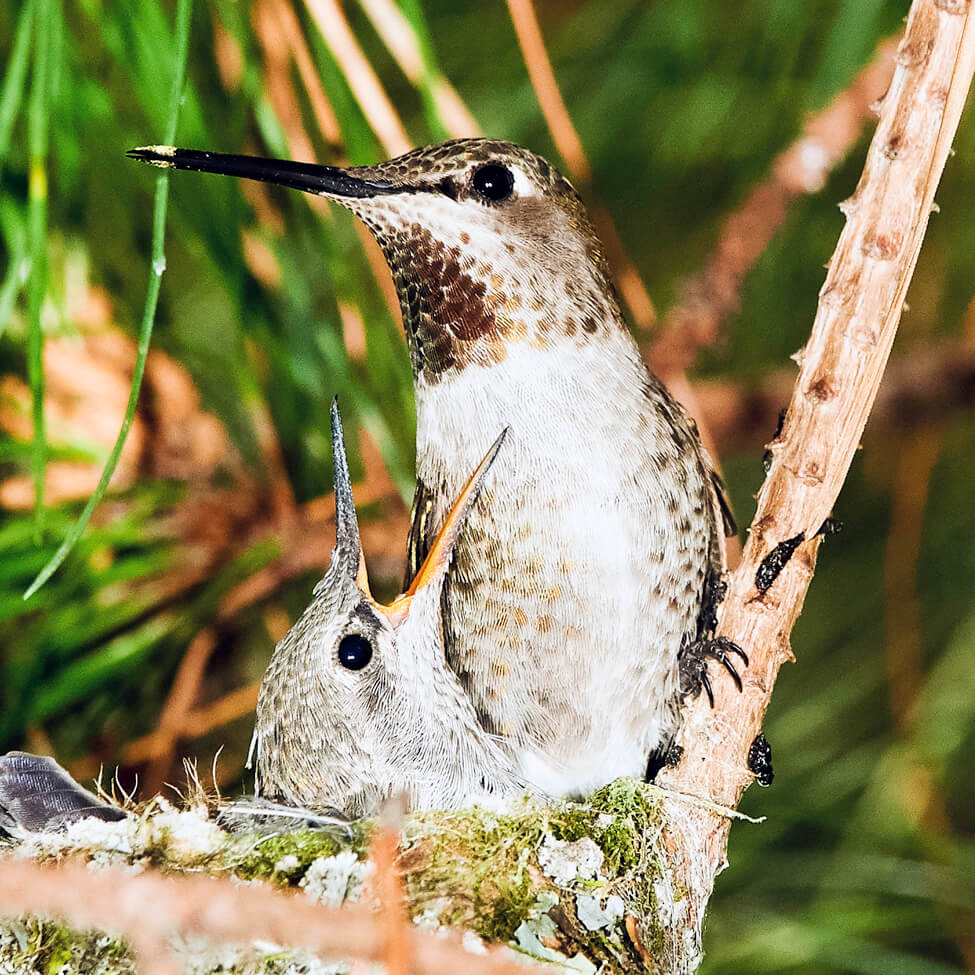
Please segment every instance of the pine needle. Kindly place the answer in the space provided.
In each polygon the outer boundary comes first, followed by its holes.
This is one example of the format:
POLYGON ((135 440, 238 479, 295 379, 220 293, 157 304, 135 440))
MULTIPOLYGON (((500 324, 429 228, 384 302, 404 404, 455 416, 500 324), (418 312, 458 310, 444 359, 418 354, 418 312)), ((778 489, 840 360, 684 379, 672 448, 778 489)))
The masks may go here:
MULTIPOLYGON (((25 600, 30 598, 60 566, 83 533, 94 510, 101 500, 114 473, 135 414, 148 353, 163 272, 165 268, 164 237, 168 195, 168 173, 162 169, 157 177, 154 206, 152 254, 150 277, 140 332, 135 368, 125 415, 118 437, 103 470, 98 484, 79 518, 53 556, 37 576, 24 595, 25 600)), ((178 0, 175 23, 174 72, 169 98, 166 127, 162 143, 173 144, 175 137, 184 82, 189 40, 192 0, 178 0)))

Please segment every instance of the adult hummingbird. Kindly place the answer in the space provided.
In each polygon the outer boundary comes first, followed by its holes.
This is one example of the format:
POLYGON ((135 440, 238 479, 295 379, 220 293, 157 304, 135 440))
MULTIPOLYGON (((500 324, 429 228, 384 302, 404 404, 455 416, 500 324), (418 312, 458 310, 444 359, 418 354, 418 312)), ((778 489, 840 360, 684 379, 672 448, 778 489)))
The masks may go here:
POLYGON ((441 593, 457 540, 507 434, 499 436, 460 492, 407 592, 386 606, 372 598, 361 548, 338 407, 333 402, 331 418, 335 479, 336 543, 327 573, 315 588, 312 602, 275 649, 260 688, 252 750, 256 763, 256 791, 259 797, 314 811, 332 810, 352 819, 376 812, 385 799, 402 794, 412 809, 448 809, 478 802, 497 802, 526 791, 505 744, 481 727, 472 703, 445 658, 441 620, 441 593))
POLYGON ((523 777, 550 794, 580 794, 621 775, 643 775, 660 763, 679 725, 681 697, 709 687, 707 661, 716 658, 741 686, 730 655, 746 656, 732 643, 712 639, 723 566, 722 524, 733 532, 722 489, 690 418, 646 367, 626 325, 599 240, 578 194, 555 168, 525 148, 495 140, 467 139, 421 148, 380 164, 347 169, 159 146, 131 150, 129 156, 155 165, 263 180, 327 197, 357 214, 374 234, 392 271, 408 340, 417 407, 417 484, 409 543, 408 578, 416 572, 448 517, 454 500, 500 428, 511 429, 494 477, 504 492, 485 489, 466 518, 442 592, 445 655, 473 703, 482 728, 509 741, 523 777))

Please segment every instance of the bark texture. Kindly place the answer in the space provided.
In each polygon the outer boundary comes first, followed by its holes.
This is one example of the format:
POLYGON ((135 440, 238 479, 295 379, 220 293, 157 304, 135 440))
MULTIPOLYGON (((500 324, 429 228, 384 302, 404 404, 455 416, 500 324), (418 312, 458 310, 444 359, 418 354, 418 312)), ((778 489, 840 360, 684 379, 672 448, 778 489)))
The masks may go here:
MULTIPOLYGON (((846 476, 882 378, 946 160, 970 86, 975 60, 975 18, 970 0, 914 0, 897 54, 892 86, 879 103, 879 120, 858 187, 841 208, 848 219, 828 268, 809 342, 795 357, 801 367, 781 433, 769 446, 773 456, 740 564, 730 577, 728 595, 720 610, 719 633, 745 648, 750 657, 741 695, 725 684, 713 712, 702 698, 688 708, 680 739, 684 752, 679 765, 662 773, 658 781, 669 789, 734 808, 753 778, 747 763, 748 750, 759 732, 780 665, 794 659, 789 639, 814 571, 820 528, 830 514, 846 476), (792 555, 776 575, 773 569, 792 545, 792 555)), ((666 926, 661 969, 673 973, 695 972, 702 958, 701 928, 715 876, 725 867, 729 819, 702 806, 665 798, 662 810, 675 912, 666 926)))

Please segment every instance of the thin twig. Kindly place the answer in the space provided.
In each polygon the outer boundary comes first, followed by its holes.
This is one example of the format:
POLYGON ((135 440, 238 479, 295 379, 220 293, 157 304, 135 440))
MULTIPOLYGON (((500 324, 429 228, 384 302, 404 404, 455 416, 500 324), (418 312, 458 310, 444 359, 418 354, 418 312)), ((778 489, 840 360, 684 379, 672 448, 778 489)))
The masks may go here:
POLYGON ((721 805, 699 796, 681 793, 660 786, 655 783, 647 783, 644 787, 649 794, 706 809, 715 814, 729 819, 742 821, 757 825, 765 822, 765 817, 751 817, 730 807, 721 805))
MULTIPOLYGON (((758 508, 740 567, 730 576, 728 594, 720 610, 719 633, 745 648, 751 657, 741 694, 722 684, 713 711, 701 697, 688 707, 679 740, 684 749, 681 761, 659 777, 663 786, 734 807, 753 777, 747 766, 747 751, 760 728, 780 664, 793 657, 788 640, 814 569, 818 540, 814 537, 833 507, 858 445, 888 357, 940 179, 975 70, 975 23, 970 0, 913 0, 890 91, 885 96, 860 183, 843 208, 848 218, 830 265, 809 342, 799 357, 800 371, 781 436, 774 442, 772 467, 759 495, 758 508), (756 571, 777 543, 803 532, 808 541, 801 545, 770 587, 756 589, 756 571)), ((677 932, 664 931, 665 964, 674 972, 693 972, 700 962, 703 915, 716 875, 726 863, 728 820, 665 799, 663 807, 685 922, 677 932)))
MULTIPOLYGON (((220 697, 208 704, 185 713, 180 731, 180 740, 190 742, 255 711, 260 683, 255 682, 220 697)), ((121 750, 122 765, 136 766, 165 754, 168 747, 168 738, 157 730, 140 738, 129 741, 121 750)), ((68 769, 74 777, 83 780, 92 776, 92 769, 97 767, 97 759, 93 756, 87 756, 69 764, 68 769)), ((146 789, 144 794, 150 795, 155 794, 146 789)))
POLYGON ((408 918, 405 907, 406 901, 404 888, 397 860, 405 806, 395 797, 385 805, 380 826, 373 835, 370 844, 370 857, 376 868, 374 886, 378 895, 386 942, 384 956, 386 975, 408 975, 414 969, 410 943, 407 933, 408 918))
MULTIPOLYGON (((66 863, 55 869, 25 861, 5 860, 0 863, 0 913, 17 916, 27 913, 58 916, 74 927, 107 929, 133 941, 143 958, 162 951, 173 933, 197 935, 217 943, 252 943, 256 941, 306 948, 325 957, 381 962, 385 956, 385 936, 381 919, 364 906, 351 905, 335 910, 311 902, 302 895, 290 895, 259 886, 241 886, 223 879, 192 876, 164 877, 152 869, 137 875, 115 871, 91 872, 82 864, 66 863)), ((459 935, 428 934, 411 925, 402 932, 416 961, 416 972, 463 972, 467 975, 522 975, 533 969, 507 959, 505 949, 489 949, 485 955, 470 954, 461 946, 459 935)), ((156 972, 172 970, 161 966, 156 972)))
POLYGON ((176 673, 162 708, 155 733, 157 748, 144 776, 144 788, 149 795, 156 795, 166 781, 175 756, 176 749, 184 733, 186 721, 197 699, 208 662, 217 645, 216 632, 211 626, 200 631, 191 642, 176 673))
MULTIPOLYGON (((573 180, 586 195, 592 195, 592 169, 561 94, 545 45, 532 0, 507 0, 508 8, 527 70, 542 112, 556 147, 573 180)), ((653 303, 644 283, 627 253, 610 215, 596 200, 590 210, 605 247, 621 293, 637 326, 644 329, 653 322, 655 315, 653 303)))

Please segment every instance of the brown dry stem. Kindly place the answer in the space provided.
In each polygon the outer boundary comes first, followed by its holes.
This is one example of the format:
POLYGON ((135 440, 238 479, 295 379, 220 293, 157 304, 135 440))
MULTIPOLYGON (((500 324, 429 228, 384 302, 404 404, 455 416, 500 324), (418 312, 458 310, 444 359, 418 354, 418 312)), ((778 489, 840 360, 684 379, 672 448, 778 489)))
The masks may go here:
POLYGON ((338 0, 306 0, 306 6, 322 37, 339 66, 364 114, 386 151, 392 156, 406 152, 412 145, 399 117, 354 34, 338 0))
MULTIPOLYGON (((916 347, 892 356, 870 415, 869 429, 872 434, 901 435, 932 425, 937 425, 975 406, 975 349, 955 337, 939 342, 916 347)), ((694 389, 709 428, 725 454, 730 455, 753 449, 759 438, 770 436, 775 428, 780 411, 788 403, 795 378, 794 369, 782 368, 758 379, 739 382, 723 378, 702 380, 696 383, 694 389)))
MULTIPOLYGON (((913 0, 891 87, 881 103, 879 121, 856 192, 842 207, 848 219, 829 267, 809 342, 798 356, 800 371, 782 433, 772 445, 772 467, 759 495, 757 510, 741 565, 730 577, 728 594, 720 613, 719 632, 745 648, 751 657, 742 694, 723 684, 713 712, 702 697, 688 707, 680 741, 685 751, 679 764, 659 777, 665 787, 734 807, 753 778, 747 767, 748 746, 759 732, 780 664, 792 658, 789 637, 813 574, 818 541, 813 537, 829 514, 843 484, 884 371, 940 179, 975 70, 975 17, 970 0, 913 0), (762 594, 755 585, 756 569, 776 544, 801 532, 811 541, 802 544, 771 587, 762 594)), ((716 874, 725 866, 729 821, 701 808, 666 799, 664 807, 675 891, 674 908, 664 947, 665 966, 670 972, 694 972, 701 960, 701 924, 716 874)))
POLYGON ((413 27, 399 7, 391 0, 360 0, 360 4, 385 45, 408 80, 418 89, 427 88, 440 119, 453 139, 480 135, 480 129, 472 114, 455 89, 443 75, 432 69, 425 63, 420 41, 413 27))
MULTIPOLYGON (((20 915, 28 913, 61 918, 74 927, 107 929, 123 936, 133 947, 142 972, 161 975, 179 971, 168 952, 169 938, 176 934, 197 935, 215 943, 252 943, 256 941, 306 948, 326 958, 354 959, 377 963, 388 959, 386 921, 364 905, 347 905, 337 910, 315 904, 303 896, 281 893, 262 885, 244 887, 225 879, 187 875, 167 878, 152 870, 136 876, 117 871, 92 872, 80 863, 67 863, 55 868, 10 859, 0 862, 0 914, 20 915)), ((503 949, 489 949, 485 955, 473 955, 461 946, 459 935, 429 934, 407 924, 399 932, 413 961, 415 973, 463 972, 467 975, 520 975, 540 969, 509 961, 503 949)))
POLYGON ((666 315, 660 333, 651 344, 648 357, 656 371, 666 383, 691 366, 699 348, 714 345, 731 315, 738 309, 741 285, 786 219, 791 203, 801 196, 821 191, 830 172, 844 159, 856 143, 871 113, 871 106, 885 91, 892 75, 895 41, 889 38, 879 45, 874 58, 828 106, 808 119, 799 138, 774 159, 769 177, 751 191, 739 208, 728 217, 714 250, 702 269, 682 283, 680 300, 666 315))
MULTIPOLYGON (((563 159, 571 177, 586 196, 592 197, 593 172, 582 143, 560 91, 547 50, 532 0, 507 0, 509 12, 529 77, 544 118, 559 154, 563 159)), ((655 317, 653 302, 639 273, 628 255, 609 212, 595 199, 591 208, 593 219, 606 249, 620 291, 638 327, 645 328, 651 325, 655 317)))

